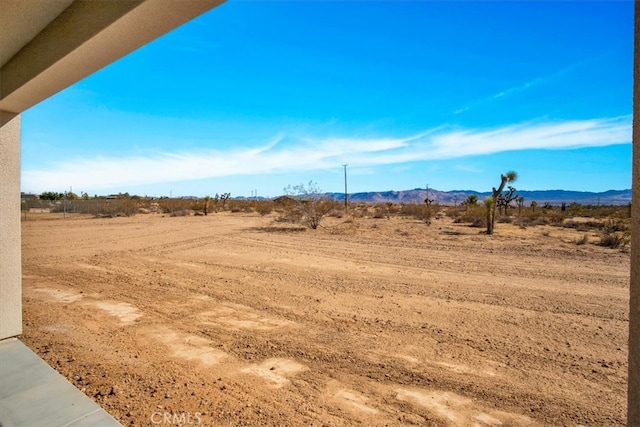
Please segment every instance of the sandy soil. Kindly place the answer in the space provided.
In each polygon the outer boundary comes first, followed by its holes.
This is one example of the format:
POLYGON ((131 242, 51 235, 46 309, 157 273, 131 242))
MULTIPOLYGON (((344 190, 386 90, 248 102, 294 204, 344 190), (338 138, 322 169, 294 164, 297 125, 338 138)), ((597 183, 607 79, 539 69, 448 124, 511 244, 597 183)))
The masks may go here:
POLYGON ((584 233, 545 226, 524 228, 498 223, 496 236, 480 235, 479 230, 440 219, 429 226, 412 219, 328 219, 316 232, 272 222, 272 218, 248 214, 221 213, 204 217, 171 218, 153 215, 109 219, 61 218, 49 213, 23 222, 24 342, 63 375, 125 425, 266 425, 283 426, 410 425, 457 426, 624 425, 626 408, 629 254, 589 244, 577 246, 573 241, 584 233))

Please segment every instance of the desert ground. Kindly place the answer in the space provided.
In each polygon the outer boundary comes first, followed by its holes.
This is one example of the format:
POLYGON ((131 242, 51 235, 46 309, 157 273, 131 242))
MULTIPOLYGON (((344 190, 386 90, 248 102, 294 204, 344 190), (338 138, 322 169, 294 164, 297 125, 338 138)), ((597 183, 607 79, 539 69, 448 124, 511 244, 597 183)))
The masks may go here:
POLYGON ((224 212, 203 216, 170 217, 156 214, 119 218, 99 218, 54 214, 32 214, 22 223, 24 333, 20 338, 48 363, 125 425, 308 426, 603 426, 624 425, 626 412, 629 252, 574 242, 585 233, 546 225, 526 228, 497 223, 493 237, 443 217, 427 225, 412 218, 326 218, 317 231, 273 221, 274 216, 224 212))

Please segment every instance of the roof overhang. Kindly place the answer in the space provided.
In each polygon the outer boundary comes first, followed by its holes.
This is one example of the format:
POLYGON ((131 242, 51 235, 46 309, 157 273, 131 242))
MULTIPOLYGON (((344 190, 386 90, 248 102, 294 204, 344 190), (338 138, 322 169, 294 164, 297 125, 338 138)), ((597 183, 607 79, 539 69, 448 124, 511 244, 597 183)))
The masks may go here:
POLYGON ((221 4, 224 0, 1 0, 0 5, 0 113, 0 118, 18 114, 32 106, 197 16, 221 4))

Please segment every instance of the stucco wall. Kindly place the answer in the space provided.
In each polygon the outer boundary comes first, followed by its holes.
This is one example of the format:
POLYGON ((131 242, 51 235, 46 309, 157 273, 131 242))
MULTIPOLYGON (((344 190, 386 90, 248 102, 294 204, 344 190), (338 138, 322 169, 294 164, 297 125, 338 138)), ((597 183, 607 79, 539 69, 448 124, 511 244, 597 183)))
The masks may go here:
POLYGON ((21 277, 21 239, 20 208, 20 116, 7 113, 0 111, 0 123, 6 123, 0 127, 0 339, 18 335, 22 332, 21 277))

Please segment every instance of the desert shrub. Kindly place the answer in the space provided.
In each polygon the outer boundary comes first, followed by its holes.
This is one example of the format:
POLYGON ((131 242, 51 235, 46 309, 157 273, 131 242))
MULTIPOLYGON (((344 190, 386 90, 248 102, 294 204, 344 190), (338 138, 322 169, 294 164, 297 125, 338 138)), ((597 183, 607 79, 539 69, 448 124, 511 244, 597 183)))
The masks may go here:
POLYGON ((436 211, 438 207, 433 205, 420 204, 412 203, 402 204, 398 212, 399 215, 410 216, 416 219, 423 221, 428 224, 432 223, 431 222, 432 214, 435 209, 436 211))
POLYGON ((170 213, 170 217, 177 217, 184 216, 188 216, 191 214, 191 210, 187 209, 179 209, 171 212, 170 213))
POLYGON ((589 236, 588 234, 584 234, 581 238, 575 240, 575 244, 578 245, 583 245, 589 242, 589 236))
POLYGON ((569 211, 573 214, 576 214, 582 212, 583 208, 584 207, 580 204, 576 202, 572 202, 568 207, 569 211))
POLYGON ((398 211, 398 215, 405 216, 410 216, 414 214, 415 210, 418 205, 414 203, 407 204, 403 203, 401 203, 398 211))
POLYGON ((254 208, 256 212, 262 216, 264 216, 268 215, 273 212, 274 207, 274 203, 271 201, 258 201, 257 203, 256 201, 254 208))
POLYGON ((464 211, 458 216, 454 219, 454 223, 468 223, 471 227, 475 227, 479 228, 486 227, 486 208, 481 205, 467 205, 464 211))
POLYGON ((546 212, 545 217, 551 225, 558 226, 562 226, 563 223, 567 216, 567 213, 560 210, 550 210, 546 212))
MULTIPOLYGON (((419 205, 419 207, 418 211, 414 214, 414 218, 423 221, 427 224, 429 225, 431 224, 431 220, 433 215, 432 207, 431 205, 419 205)), ((437 206, 435 206, 433 208, 437 210, 437 206)))
POLYGON ((582 223, 574 220, 567 220, 562 223, 564 228, 568 228, 579 229, 581 226, 582 228, 582 223))
POLYGON ((485 228, 486 226, 486 218, 484 217, 476 217, 470 225, 470 227, 479 228, 485 228))
POLYGON ((292 209, 284 209, 275 219, 276 222, 289 223, 301 223, 302 215, 299 211, 292 209))
POLYGON ((602 219, 607 218, 613 218, 624 219, 629 218, 630 214, 630 209, 629 205, 606 206, 602 205, 597 206, 591 205, 584 205, 582 211, 580 212, 581 216, 586 217, 602 219))
POLYGON ((373 218, 376 219, 381 219, 387 217, 385 210, 385 209, 379 207, 375 207, 377 208, 374 208, 373 218))
POLYGON ((585 221, 566 220, 561 224, 565 228, 570 228, 575 229, 579 231, 583 231, 600 230, 605 226, 603 222, 591 220, 585 221))
POLYGON ((604 226, 604 222, 589 220, 584 223, 586 227, 590 228, 591 229, 602 229, 604 226))
POLYGON ((629 230, 629 226, 623 221, 619 219, 607 219, 602 225, 603 232, 607 233, 622 232, 626 232, 629 230))
POLYGON ((630 242, 631 234, 629 226, 622 220, 608 219, 603 223, 602 236, 599 244, 604 247, 608 247, 614 249, 628 245, 630 242))
POLYGON ((513 224, 521 227, 525 227, 531 225, 532 221, 529 217, 528 217, 525 216, 516 218, 513 220, 513 224))
POLYGON ((600 242, 600 246, 611 248, 613 249, 620 248, 627 245, 630 241, 630 237, 628 233, 615 232, 617 233, 604 233, 601 238, 600 242))
POLYGON ((391 202, 386 202, 385 204, 387 211, 388 215, 391 215, 396 214, 399 212, 400 208, 400 206, 395 204, 391 202))
POLYGON ((354 218, 361 218, 364 216, 362 210, 360 209, 352 209, 350 212, 351 216, 354 218))
POLYGON ((544 216, 538 216, 538 217, 534 219, 531 223, 531 225, 535 226, 538 225, 549 225, 550 222, 548 218, 544 216))
POLYGON ((285 215, 291 218, 296 218, 298 222, 312 229, 317 229, 323 217, 333 210, 338 209, 339 204, 334 200, 323 196, 316 183, 310 181, 307 185, 301 184, 294 186, 287 186, 284 190, 293 202, 289 204, 285 209, 285 215))
POLYGON ((446 215, 454 220, 461 216, 464 211, 460 206, 449 206, 445 211, 446 215))
POLYGON ((578 231, 589 231, 591 227, 584 222, 577 221, 573 220, 566 220, 562 223, 562 227, 567 228, 575 229, 578 231))
POLYGON ((187 199, 173 198, 161 198, 158 203, 159 210, 163 213, 167 213, 170 214, 178 211, 185 210, 191 210, 192 204, 192 200, 187 199))
POLYGON ((503 215, 499 217, 498 216, 497 221, 499 223, 513 223, 513 218, 509 216, 505 216, 503 215))

